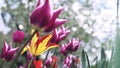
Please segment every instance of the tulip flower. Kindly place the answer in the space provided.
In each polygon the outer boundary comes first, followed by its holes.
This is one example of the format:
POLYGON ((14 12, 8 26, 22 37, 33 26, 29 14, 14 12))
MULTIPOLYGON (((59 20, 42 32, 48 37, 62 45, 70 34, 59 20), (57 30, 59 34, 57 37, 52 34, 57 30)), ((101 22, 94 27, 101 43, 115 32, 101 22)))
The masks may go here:
POLYGON ((79 64, 80 60, 79 62, 79 58, 73 55, 70 55, 66 56, 66 57, 63 62, 63 68, 73 68, 74 67, 75 68, 79 67, 76 65, 79 64), (73 66, 73 67, 72 67, 72 66, 73 66))
POLYGON ((43 4, 42 5, 40 1, 42 0, 38 0, 37 6, 36 7, 33 11, 30 16, 30 23, 36 27, 37 28, 41 30, 41 31, 48 32, 52 31, 52 30, 61 25, 65 23, 67 21, 64 19, 57 19, 59 15, 63 9, 64 8, 60 8, 56 10, 52 10, 52 8, 51 8, 49 0, 45 0, 45 3, 43 4))
POLYGON ((0 58, 5 60, 8 61, 12 60, 18 48, 12 48, 12 45, 10 44, 8 45, 5 41, 4 43, 4 47, 3 45, 2 51, 0 57, 0 58))
POLYGON ((45 62, 45 66, 48 67, 57 68, 58 67, 56 63, 57 63, 58 59, 56 56, 51 56, 47 58, 45 62))
POLYGON ((66 48, 67 46, 62 44, 60 51, 63 55, 67 55, 68 53, 67 49, 66 48))
POLYGON ((80 60, 78 56, 73 58, 74 64, 75 67, 76 65, 76 68, 78 68, 80 63, 80 60))
POLYGON ((68 55, 64 60, 63 63, 63 67, 61 68, 70 68, 72 63, 73 57, 72 55, 68 55))
POLYGON ((81 42, 77 39, 73 38, 73 39, 68 42, 70 43, 63 45, 65 44, 62 44, 60 52, 64 55, 66 55, 70 52, 72 52, 77 51, 79 47, 81 42))
POLYGON ((38 59, 40 60, 34 60, 33 63, 34 67, 37 68, 42 68, 43 65, 42 60, 38 59))
POLYGON ((52 57, 48 57, 45 61, 45 66, 49 67, 50 65, 51 67, 52 61, 52 57))
POLYGON ((73 38, 72 41, 71 39, 67 45, 66 49, 69 51, 76 51, 79 47, 81 42, 77 39, 73 38))
POLYGON ((58 29, 54 29, 53 34, 53 38, 52 36, 51 42, 59 43, 61 40, 65 39, 65 37, 71 32, 68 30, 63 26, 61 28, 57 30, 58 29))
POLYGON ((16 30, 13 34, 12 38, 14 42, 19 43, 21 43, 23 41, 24 37, 24 32, 19 30, 16 30))
POLYGON ((32 54, 30 53, 28 53, 26 59, 26 60, 30 60, 32 58, 32 54))
POLYGON ((36 33, 33 37, 30 43, 28 43, 30 44, 26 46, 21 53, 23 53, 27 50, 29 50, 29 51, 33 56, 37 56, 40 55, 49 49, 53 48, 58 47, 58 45, 53 43, 49 43, 50 39, 52 38, 52 34, 49 34, 41 38, 39 37, 39 33, 36 33))

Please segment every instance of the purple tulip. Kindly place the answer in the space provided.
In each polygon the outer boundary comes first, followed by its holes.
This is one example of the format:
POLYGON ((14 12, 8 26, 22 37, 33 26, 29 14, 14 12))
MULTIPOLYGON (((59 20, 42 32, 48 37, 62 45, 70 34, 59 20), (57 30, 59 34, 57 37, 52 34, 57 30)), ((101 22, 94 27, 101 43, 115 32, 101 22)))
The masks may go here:
POLYGON ((68 52, 66 48, 67 46, 62 44, 62 46, 60 50, 61 53, 66 56, 68 52))
POLYGON ((10 44, 8 45, 5 41, 4 43, 4 47, 3 45, 2 51, 0 57, 2 59, 6 59, 4 60, 9 61, 13 59, 14 55, 18 48, 12 48, 12 45, 10 44))
POLYGON ((45 62, 45 66, 47 67, 51 66, 52 62, 52 57, 48 57, 45 62))
POLYGON ((66 48, 67 50, 72 52, 73 51, 79 50, 78 49, 79 47, 81 42, 77 39, 73 38, 73 39, 68 42, 70 43, 68 43, 66 48))
POLYGON ((61 40, 65 39, 65 37, 71 32, 68 30, 63 26, 61 28, 57 30, 58 29, 54 29, 53 34, 53 38, 52 36, 51 42, 55 43, 59 43, 61 40))
POLYGON ((71 66, 74 56, 73 55, 69 55, 64 59, 63 63, 63 67, 61 68, 71 68, 71 66))
POLYGON ((29 60, 32 58, 32 54, 31 53, 27 53, 27 55, 26 59, 29 60))
POLYGON ((30 16, 30 23, 41 30, 41 31, 48 32, 52 31, 52 30, 61 25, 65 23, 67 20, 63 19, 57 19, 59 15, 63 9, 64 8, 60 8, 56 10, 52 10, 50 4, 49 0, 45 0, 45 3, 43 4, 41 4, 40 0, 38 0, 38 2, 36 8, 35 8, 30 16))
POLYGON ((62 54, 66 56, 69 52, 73 52, 78 50, 79 47, 81 42, 77 39, 73 38, 73 39, 68 42, 70 43, 63 45, 65 44, 62 44, 60 51, 62 54))
POLYGON ((12 38, 14 42, 19 43, 21 43, 23 41, 24 37, 24 32, 19 30, 16 30, 13 34, 12 38))

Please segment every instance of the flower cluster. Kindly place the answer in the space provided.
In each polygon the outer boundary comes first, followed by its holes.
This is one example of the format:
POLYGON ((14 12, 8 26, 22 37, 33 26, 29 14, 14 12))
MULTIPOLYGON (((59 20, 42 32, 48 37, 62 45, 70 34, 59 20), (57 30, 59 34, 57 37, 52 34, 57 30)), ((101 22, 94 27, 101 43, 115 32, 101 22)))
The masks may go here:
POLYGON ((45 0, 45 2, 43 3, 41 3, 41 0, 38 0, 37 4, 35 8, 32 12, 30 16, 30 23, 33 27, 34 31, 33 29, 32 34, 28 40, 25 44, 23 44, 23 40, 25 37, 25 33, 23 31, 17 30, 13 33, 12 39, 14 43, 20 43, 18 47, 16 45, 15 47, 17 48, 12 48, 12 45, 10 44, 8 45, 5 41, 4 44, 0 57, 2 59, 7 60, 5 61, 9 61, 13 59, 15 60, 13 61, 17 60, 15 59, 17 58, 19 58, 18 56, 20 56, 24 55, 27 61, 23 62, 26 64, 22 64, 18 67, 21 68, 40 68, 44 67, 49 68, 49 67, 54 68, 58 68, 59 64, 58 63, 59 60, 56 54, 55 50, 60 52, 59 53, 59 54, 62 53, 65 59, 64 58, 63 64, 63 68, 70 68, 73 62, 75 67, 79 61, 76 60, 79 59, 75 57, 70 55, 70 53, 72 53, 78 50, 79 47, 81 43, 82 42, 78 39, 74 39, 76 38, 71 39, 67 44, 62 44, 62 46, 59 45, 61 44, 60 42, 66 38, 70 32, 70 30, 69 30, 62 25, 63 24, 68 20, 64 19, 58 19, 58 17, 63 9, 64 8, 58 8, 57 10, 53 10, 50 4, 50 0, 45 0), (45 59, 41 59, 40 56, 47 51, 46 57, 45 59), (49 56, 49 51, 52 50, 53 54, 52 56, 49 56), (14 59, 14 54, 15 55, 17 56, 16 58, 14 59), (54 51, 53 48, 56 48, 54 51), (15 52, 18 50, 18 53, 15 52), (59 27, 59 28, 56 27, 60 26, 59 27), (21 45, 22 44, 24 45, 21 45))

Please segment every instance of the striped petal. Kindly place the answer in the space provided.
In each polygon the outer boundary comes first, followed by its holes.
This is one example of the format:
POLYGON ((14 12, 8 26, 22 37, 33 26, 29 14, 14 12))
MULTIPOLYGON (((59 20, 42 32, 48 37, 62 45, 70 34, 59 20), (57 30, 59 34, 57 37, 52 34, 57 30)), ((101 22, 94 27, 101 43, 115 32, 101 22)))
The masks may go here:
POLYGON ((42 41, 41 43, 40 41, 40 45, 39 43, 38 47, 36 51, 36 55, 40 55, 42 53, 44 53, 42 52, 46 49, 46 45, 48 45, 48 43, 50 40, 52 36, 52 34, 50 34, 46 36, 42 41))
POLYGON ((37 45, 35 45, 37 41, 39 38, 39 33, 36 33, 33 37, 30 43, 30 52, 33 54, 35 54, 36 46, 37 45))
POLYGON ((29 46, 25 46, 27 47, 24 47, 21 53, 22 54, 26 51, 28 50, 29 46))

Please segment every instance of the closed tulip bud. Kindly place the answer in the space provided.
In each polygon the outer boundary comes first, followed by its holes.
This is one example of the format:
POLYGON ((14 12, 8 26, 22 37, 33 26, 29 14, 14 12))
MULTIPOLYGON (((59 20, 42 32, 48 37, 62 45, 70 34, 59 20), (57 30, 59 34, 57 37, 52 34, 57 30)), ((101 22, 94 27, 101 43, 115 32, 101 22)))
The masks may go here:
POLYGON ((13 42, 20 43, 23 41, 24 37, 25 36, 23 31, 17 30, 13 33, 12 40, 13 38, 13 42))

